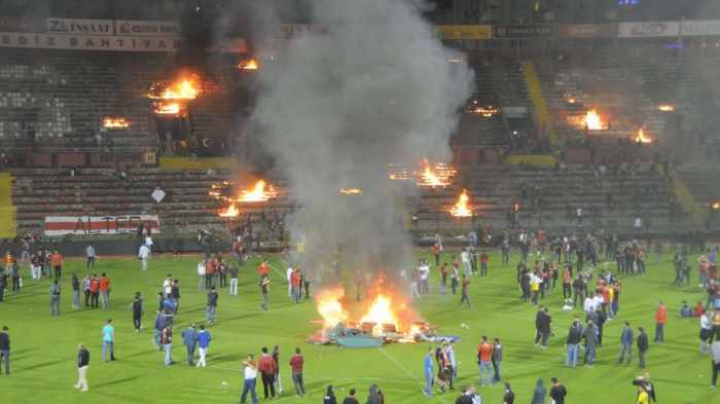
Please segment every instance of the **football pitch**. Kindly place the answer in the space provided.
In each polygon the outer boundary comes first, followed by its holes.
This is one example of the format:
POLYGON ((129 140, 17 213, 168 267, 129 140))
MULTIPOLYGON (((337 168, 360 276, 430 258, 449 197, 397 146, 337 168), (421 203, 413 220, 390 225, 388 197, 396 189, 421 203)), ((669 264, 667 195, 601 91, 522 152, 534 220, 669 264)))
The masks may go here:
MULTIPOLYGON (((0 303, 0 324, 10 327, 12 374, 0 376, 0 401, 7 403, 237 403, 242 389, 241 363, 248 354, 259 355, 261 347, 279 345, 283 394, 273 402, 292 403, 321 403, 326 386, 333 384, 340 403, 350 388, 356 388, 363 403, 369 386, 375 382, 385 394, 387 404, 414 403, 454 403, 459 393, 458 385, 478 384, 476 348, 481 336, 499 337, 504 345, 503 379, 511 383, 516 394, 516 403, 528 403, 537 378, 559 377, 568 389, 567 403, 599 404, 634 403, 636 391, 630 381, 642 372, 637 367, 637 351, 632 365, 617 365, 620 333, 624 320, 648 330, 652 342, 655 310, 660 299, 669 307, 664 345, 651 344, 647 357, 648 366, 660 403, 720 403, 720 394, 710 389, 710 358, 699 353, 699 320, 678 318, 681 301, 705 301, 706 293, 697 286, 697 271, 693 269, 690 287, 673 287, 674 271, 669 253, 660 264, 649 264, 647 275, 624 277, 618 317, 604 326, 604 347, 599 347, 594 368, 565 369, 565 336, 575 314, 585 319, 580 307, 573 312, 563 312, 561 285, 541 302, 549 306, 554 334, 546 352, 533 345, 536 307, 520 302, 515 269, 519 257, 514 254, 508 267, 500 267, 500 255, 492 253, 488 278, 471 277, 470 289, 472 309, 459 306, 460 295, 438 295, 439 274, 434 269, 431 275, 431 294, 421 298, 416 305, 424 319, 438 326, 439 333, 462 336, 455 348, 460 365, 456 391, 427 398, 420 392, 424 384, 422 363, 429 343, 387 345, 378 349, 348 349, 307 344, 306 339, 318 329, 319 316, 311 299, 295 305, 288 297, 284 276, 286 265, 278 256, 268 256, 273 267, 270 306, 266 313, 260 309, 261 298, 255 269, 260 260, 256 257, 240 270, 239 296, 229 297, 227 288, 221 289, 215 324, 209 327, 212 337, 206 368, 187 367, 180 333, 190 322, 204 323, 206 292, 197 290, 196 266, 201 256, 153 257, 148 272, 142 272, 137 259, 99 259, 92 273, 106 272, 111 281, 111 309, 71 309, 70 273, 85 274, 84 259, 67 259, 63 270, 61 317, 50 317, 49 280, 31 281, 27 267, 23 267, 24 287, 20 294, 8 291, 6 301, 0 303), (163 354, 151 342, 158 293, 167 273, 180 280, 180 310, 175 319, 174 366, 164 367, 163 354), (288 362, 296 346, 302 349, 305 357, 304 379, 308 393, 303 399, 294 395, 288 362), (76 346, 85 343, 91 354, 89 373, 90 392, 80 393, 72 387, 76 381, 76 346), (101 363, 101 330, 107 318, 116 322, 115 362, 101 363), (144 331, 134 332, 130 303, 136 290, 145 298, 144 331)), ((477 387, 484 403, 502 403, 503 385, 477 387)), ((257 389, 262 403, 262 387, 260 382, 257 389)))

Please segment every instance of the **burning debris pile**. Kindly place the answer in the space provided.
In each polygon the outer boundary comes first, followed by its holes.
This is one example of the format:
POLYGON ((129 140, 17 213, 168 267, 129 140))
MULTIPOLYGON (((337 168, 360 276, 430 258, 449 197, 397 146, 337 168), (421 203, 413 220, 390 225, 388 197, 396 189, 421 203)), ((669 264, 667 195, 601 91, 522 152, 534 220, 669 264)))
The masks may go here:
POLYGON ((252 186, 242 189, 237 193, 235 191, 235 184, 225 181, 212 184, 208 195, 217 200, 223 201, 227 205, 218 212, 218 217, 229 218, 239 217, 240 211, 236 205, 241 204, 265 203, 270 200, 278 198, 279 194, 275 187, 264 180, 258 180, 252 186))
POLYGON ((381 274, 368 291, 366 299, 353 307, 342 286, 330 287, 319 292, 315 297, 317 310, 322 318, 322 328, 310 338, 309 342, 317 344, 335 344, 345 347, 376 347, 386 343, 411 343, 430 340, 456 340, 458 337, 442 336, 437 335, 434 327, 421 319, 401 293, 397 292, 386 280, 381 274))
POLYGON ((148 98, 153 99, 153 112, 157 115, 178 116, 187 110, 187 106, 188 102, 197 98, 201 93, 201 84, 197 75, 193 74, 181 74, 175 81, 161 81, 153 83, 148 92, 148 98))
POLYGON ((450 212, 452 216, 460 218, 467 217, 471 217, 473 213, 469 205, 469 201, 470 201, 467 189, 463 189, 456 203, 452 208, 450 212))
POLYGON ((409 168, 396 165, 388 165, 389 174, 387 178, 397 181, 409 181, 414 180, 419 187, 427 187, 431 188, 442 187, 446 187, 452 183, 452 178, 456 175, 457 171, 450 166, 444 163, 429 163, 428 159, 424 158, 415 170, 407 169, 409 168))

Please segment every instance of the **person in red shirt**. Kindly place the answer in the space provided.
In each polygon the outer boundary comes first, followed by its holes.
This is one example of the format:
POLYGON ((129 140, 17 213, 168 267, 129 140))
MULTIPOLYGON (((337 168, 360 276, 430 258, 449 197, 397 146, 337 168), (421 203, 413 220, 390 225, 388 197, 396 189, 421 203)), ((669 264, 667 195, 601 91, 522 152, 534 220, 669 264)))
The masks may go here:
POLYGON ((655 321, 656 325, 654 342, 658 343, 662 343, 664 340, 664 330, 667 319, 667 311, 662 301, 660 301, 657 309, 655 315, 655 321))
POLYGON ((105 273, 102 273, 100 278, 98 282, 99 293, 100 297, 100 301, 104 310, 108 310, 110 305, 109 297, 110 287, 110 280, 107 278, 105 273))
POLYGON ((265 260, 257 267, 257 272, 260 276, 261 280, 265 277, 269 276, 270 271, 270 267, 268 262, 269 261, 265 260))
POLYGON ((303 378, 303 371, 304 359, 301 353, 300 347, 295 349, 295 355, 291 359, 289 363, 292 371, 292 379, 295 387, 296 395, 299 397, 303 397, 305 393, 304 383, 303 378))
POLYGON ((439 244, 437 243, 435 243, 431 248, 432 253, 435 258, 436 266, 438 266, 440 265, 440 261, 441 249, 439 244))
POLYGON ((491 382, 492 363, 493 345, 488 342, 487 336, 482 336, 482 342, 478 346, 478 358, 480 378, 480 384, 483 385, 490 384, 491 382))
POLYGON ((100 287, 100 283, 98 278, 96 274, 93 274, 90 283, 90 294, 91 308, 98 308, 98 300, 100 287))
POLYGON ((480 274, 481 277, 486 277, 487 273, 489 258, 488 254, 484 252, 482 252, 480 256, 481 271, 480 274))
POLYGON ((701 317, 706 311, 706 310, 701 301, 698 301, 696 305, 693 309, 693 317, 701 317))
POLYGON ((274 381, 276 370, 276 365, 272 356, 268 354, 268 350, 266 346, 261 348, 262 354, 258 364, 258 369, 261 373, 261 377, 263 385, 265 400, 269 397, 275 398, 275 392, 274 381))
POLYGON ((60 280, 61 278, 63 261, 63 257, 58 251, 54 251, 50 258, 52 265, 54 270, 55 280, 60 280))

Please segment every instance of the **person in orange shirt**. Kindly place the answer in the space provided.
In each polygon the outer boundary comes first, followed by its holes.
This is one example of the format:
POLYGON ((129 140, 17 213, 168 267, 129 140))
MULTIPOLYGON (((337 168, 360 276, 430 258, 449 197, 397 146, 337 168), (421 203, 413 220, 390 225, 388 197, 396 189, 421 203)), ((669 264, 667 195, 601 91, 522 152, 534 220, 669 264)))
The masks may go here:
POLYGON ((480 379, 480 383, 482 386, 491 384, 492 361, 493 347, 488 341, 487 336, 482 336, 482 341, 478 348, 478 358, 480 379))
POLYGON ((63 256, 56 250, 51 256, 51 262, 54 270, 55 280, 59 280, 61 279, 63 260, 63 256))
POLYGON ((263 262, 258 266, 257 271, 260 276, 262 281, 262 278, 269 276, 270 271, 270 267, 268 262, 267 260, 263 260, 263 262))
POLYGON ((296 267, 293 271, 291 275, 292 295, 293 300, 295 303, 299 303, 301 299, 302 274, 300 269, 296 267))
POLYGON ((205 281, 206 285, 206 289, 211 289, 214 285, 215 274, 217 269, 217 261, 214 259, 209 259, 206 263, 205 281))
POLYGON ((100 302, 104 310, 108 310, 110 305, 109 297, 110 287, 110 280, 107 278, 105 273, 102 273, 98 283, 100 302))
POLYGON ((93 274, 90 283, 90 296, 91 308, 98 308, 98 299, 100 287, 100 283, 98 278, 96 274, 93 274))
POLYGON ((667 311, 662 301, 660 301, 657 310, 655 314, 655 322, 656 324, 654 341, 657 343, 662 343, 664 340, 664 330, 667 319, 667 311))

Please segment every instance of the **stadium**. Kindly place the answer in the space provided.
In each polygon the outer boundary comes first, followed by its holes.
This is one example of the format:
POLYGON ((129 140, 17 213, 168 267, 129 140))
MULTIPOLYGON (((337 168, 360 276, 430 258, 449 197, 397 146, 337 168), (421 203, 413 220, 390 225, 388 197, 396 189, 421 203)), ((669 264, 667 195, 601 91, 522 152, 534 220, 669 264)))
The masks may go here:
POLYGON ((720 367, 720 281, 716 264, 720 234, 720 191, 715 191, 720 156, 720 2, 710 0, 208 0, 0 0, 0 380, 0 398, 7 403, 261 402, 345 404, 438 403, 707 403, 720 402, 715 388, 720 367))

